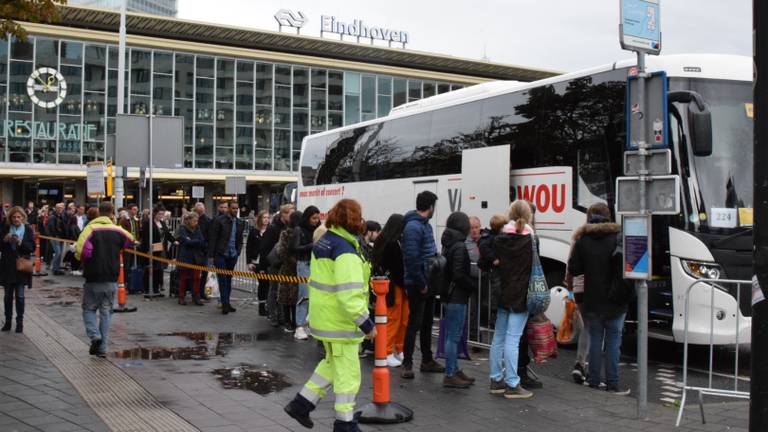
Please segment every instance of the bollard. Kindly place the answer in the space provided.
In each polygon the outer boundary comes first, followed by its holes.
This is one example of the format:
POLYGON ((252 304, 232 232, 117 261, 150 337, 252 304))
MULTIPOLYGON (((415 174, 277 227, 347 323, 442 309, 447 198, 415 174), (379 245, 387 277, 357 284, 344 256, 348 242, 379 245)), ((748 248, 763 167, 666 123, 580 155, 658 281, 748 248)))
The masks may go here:
POLYGON ((123 257, 122 252, 120 255, 120 268, 118 278, 118 287, 117 291, 118 307, 113 309, 113 312, 118 313, 136 312, 138 307, 132 307, 130 308, 126 307, 126 300, 127 294, 125 286, 125 279, 123 257))
POLYGON ((386 295, 389 289, 389 280, 385 278, 373 278, 371 284, 376 295, 375 318, 377 333, 375 340, 375 367, 373 371, 373 402, 368 404, 354 414, 360 423, 387 424, 409 422, 413 417, 413 410, 390 400, 390 375, 386 360, 387 356, 387 316, 386 295))
POLYGON ((34 271, 33 276, 47 276, 48 273, 42 271, 42 261, 40 243, 40 238, 39 234, 35 229, 35 255, 36 259, 35 260, 34 271))

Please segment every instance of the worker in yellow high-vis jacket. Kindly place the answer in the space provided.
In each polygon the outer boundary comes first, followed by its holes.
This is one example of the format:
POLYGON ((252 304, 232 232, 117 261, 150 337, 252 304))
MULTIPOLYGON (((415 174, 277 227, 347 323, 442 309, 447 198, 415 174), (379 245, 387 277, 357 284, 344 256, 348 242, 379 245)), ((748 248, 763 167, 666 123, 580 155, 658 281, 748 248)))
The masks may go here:
POLYGON ((323 342, 326 356, 318 365, 310 379, 295 397, 285 408, 286 413, 308 428, 313 428, 313 423, 309 416, 330 388, 334 388, 336 419, 333 432, 359 432, 354 416, 355 398, 361 383, 360 361, 358 354, 359 345, 364 338, 373 338, 377 335, 374 323, 369 317, 368 302, 370 266, 363 256, 358 238, 363 228, 362 211, 359 203, 349 199, 342 199, 329 211, 326 221, 327 233, 320 238, 313 248, 310 265, 309 300, 310 332, 313 337, 323 342))

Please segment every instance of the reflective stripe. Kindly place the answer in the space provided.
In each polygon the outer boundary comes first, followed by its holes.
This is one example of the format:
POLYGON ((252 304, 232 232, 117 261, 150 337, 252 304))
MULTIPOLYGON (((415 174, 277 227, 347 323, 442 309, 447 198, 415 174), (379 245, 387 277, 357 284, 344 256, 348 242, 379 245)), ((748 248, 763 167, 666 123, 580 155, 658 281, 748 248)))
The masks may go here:
POLYGON ((332 384, 327 379, 316 373, 313 373, 313 374, 310 379, 311 383, 312 382, 319 387, 324 388, 330 388, 332 384))
POLYGON ((361 331, 357 330, 353 331, 335 330, 319 330, 311 327, 311 334, 316 337, 335 338, 339 339, 346 338, 357 338, 365 336, 361 331))
POLYGON ((317 404, 321 398, 320 396, 311 389, 305 386, 304 386, 299 393, 299 394, 305 398, 311 403, 314 405, 318 405, 317 404))
POLYGON ((352 411, 346 411, 344 412, 336 411, 336 419, 340 421, 346 422, 350 422, 354 420, 354 412, 352 411))
POLYGON ((389 321, 387 321, 387 316, 376 316, 375 319, 375 323, 378 324, 385 324, 389 321))
POLYGON ((355 404, 356 394, 347 394, 341 393, 335 395, 335 404, 355 404))
POLYGON ((387 360, 385 359, 376 359, 375 362, 375 366, 378 367, 387 367, 388 365, 387 360))
POLYGON ((357 282, 335 284, 327 284, 321 283, 313 280, 309 282, 309 287, 317 289, 321 291, 332 292, 338 292, 346 290, 359 289, 363 289, 365 284, 357 282))
POLYGON ((363 324, 369 319, 369 315, 368 311, 365 311, 364 313, 357 318, 354 321, 357 326, 359 326, 363 324))

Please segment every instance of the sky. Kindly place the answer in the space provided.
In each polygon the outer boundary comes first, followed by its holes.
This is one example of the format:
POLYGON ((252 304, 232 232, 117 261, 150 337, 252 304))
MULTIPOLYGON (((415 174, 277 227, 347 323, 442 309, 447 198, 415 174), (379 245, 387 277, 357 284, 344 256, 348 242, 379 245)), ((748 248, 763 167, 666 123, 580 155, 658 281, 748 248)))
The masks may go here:
MULTIPOLYGON (((273 16, 280 8, 303 12, 309 19, 301 34, 311 36, 320 36, 320 15, 334 15, 345 23, 358 19, 370 25, 409 32, 409 49, 476 59, 486 58, 494 62, 565 71, 573 71, 609 63, 634 56, 620 48, 618 40, 619 0, 407 0, 372 1, 328 0, 179 0, 179 18, 243 27, 278 31, 278 26, 273 16)), ((711 53, 751 55, 752 0, 661 0, 662 54, 697 53, 711 53)))

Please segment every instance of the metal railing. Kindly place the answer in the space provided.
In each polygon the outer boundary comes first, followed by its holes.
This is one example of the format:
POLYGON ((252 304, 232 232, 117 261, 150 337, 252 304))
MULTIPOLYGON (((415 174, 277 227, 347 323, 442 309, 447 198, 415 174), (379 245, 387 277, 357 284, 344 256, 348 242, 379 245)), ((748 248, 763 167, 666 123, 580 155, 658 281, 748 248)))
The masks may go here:
MULTIPOLYGON (((467 309, 466 325, 467 331, 467 341, 469 345, 489 349, 494 335, 495 319, 495 314, 492 308, 492 291, 491 274, 478 269, 477 285, 478 287, 477 296, 471 296, 467 309)), ((437 303, 435 308, 434 315, 436 321, 433 327, 433 336, 439 336, 439 325, 443 315, 443 305, 438 294, 436 298, 437 303)), ((473 268, 476 267, 476 263, 472 263, 473 268)))
POLYGON ((676 427, 680 426, 686 402, 688 391, 697 391, 702 423, 706 423, 704 408, 704 395, 743 399, 750 399, 750 392, 739 390, 739 364, 740 330, 739 308, 741 297, 741 288, 742 284, 751 285, 751 281, 737 280, 707 279, 700 279, 690 284, 686 290, 685 295, 683 376, 682 397, 676 423, 676 427), (715 319, 720 320, 720 312, 715 313, 715 292, 724 285, 733 285, 736 284, 736 312, 734 317, 735 325, 735 348, 733 378, 733 386, 728 388, 717 388, 713 387, 714 363, 715 329, 715 319), (708 377, 706 386, 689 385, 688 369, 689 353, 689 328, 691 313, 690 309, 691 291, 696 285, 701 285, 704 290, 709 290, 709 335, 708 368, 707 373, 708 377))

